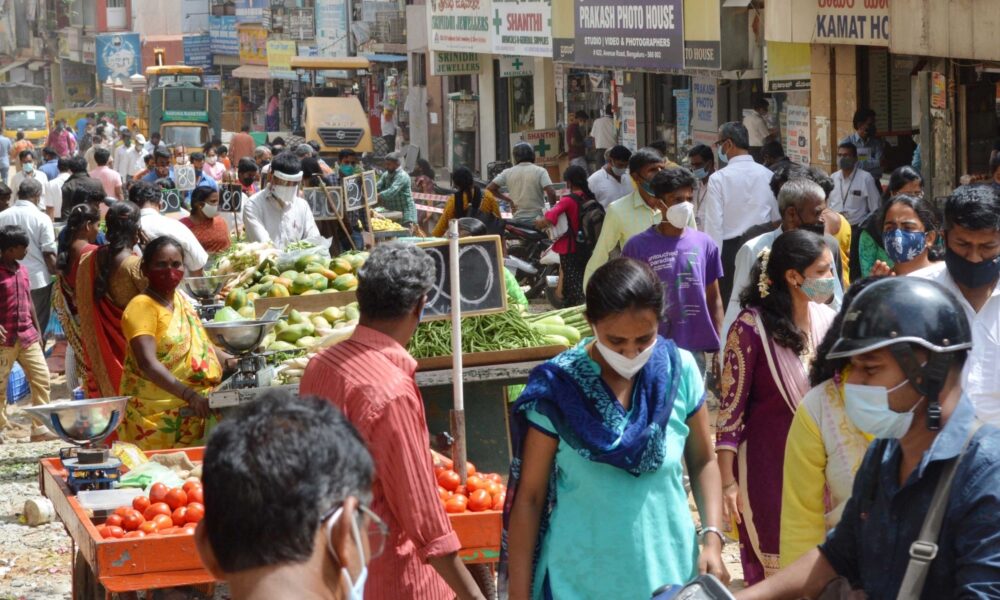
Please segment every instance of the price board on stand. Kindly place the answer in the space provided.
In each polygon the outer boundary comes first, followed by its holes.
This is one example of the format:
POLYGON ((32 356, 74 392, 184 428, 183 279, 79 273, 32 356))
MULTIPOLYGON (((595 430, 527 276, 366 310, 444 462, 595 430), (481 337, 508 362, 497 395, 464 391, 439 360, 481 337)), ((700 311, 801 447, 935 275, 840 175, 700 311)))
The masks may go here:
POLYGON ((166 214, 177 213, 181 211, 183 207, 185 196, 184 192, 178 189, 161 189, 160 194, 160 214, 166 214))
MULTIPOLYGON (((503 257, 500 237, 495 235, 462 238, 458 240, 459 254, 459 279, 461 316, 469 316, 500 313, 507 310, 507 296, 502 261, 503 257)), ((428 294, 422 321, 431 321, 449 318, 451 314, 451 289, 452 277, 448 267, 451 253, 448 240, 418 243, 431 257, 435 266, 434 286, 428 294)))

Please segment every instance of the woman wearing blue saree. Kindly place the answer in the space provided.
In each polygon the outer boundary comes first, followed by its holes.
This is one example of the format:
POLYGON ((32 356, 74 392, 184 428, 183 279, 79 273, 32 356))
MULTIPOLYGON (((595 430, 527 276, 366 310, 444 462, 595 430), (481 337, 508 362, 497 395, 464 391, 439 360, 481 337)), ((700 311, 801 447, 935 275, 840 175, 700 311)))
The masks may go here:
POLYGON ((586 315, 596 335, 533 370, 526 389, 511 409, 512 463, 505 509, 500 581, 512 600, 542 599, 647 598, 663 584, 682 584, 705 572, 729 581, 721 556, 723 538, 718 528, 722 521, 721 480, 714 453, 703 383, 693 356, 657 334, 664 304, 660 279, 644 264, 624 258, 611 261, 593 274, 586 291, 586 315), (701 518, 703 546, 700 550, 683 483, 683 460, 687 465, 701 518))

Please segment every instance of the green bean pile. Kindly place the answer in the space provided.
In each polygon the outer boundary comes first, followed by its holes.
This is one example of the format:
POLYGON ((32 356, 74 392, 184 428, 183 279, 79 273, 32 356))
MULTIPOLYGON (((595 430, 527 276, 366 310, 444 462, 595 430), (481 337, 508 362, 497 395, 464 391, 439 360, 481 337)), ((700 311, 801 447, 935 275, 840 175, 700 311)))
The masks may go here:
MULTIPOLYGON (((463 354, 469 353, 520 349, 547 345, 542 336, 528 325, 518 310, 513 309, 502 313, 470 317, 466 317, 461 320, 463 354)), ((451 334, 451 319, 437 321, 421 323, 418 327, 408 346, 409 353, 416 359, 452 355, 451 334)))

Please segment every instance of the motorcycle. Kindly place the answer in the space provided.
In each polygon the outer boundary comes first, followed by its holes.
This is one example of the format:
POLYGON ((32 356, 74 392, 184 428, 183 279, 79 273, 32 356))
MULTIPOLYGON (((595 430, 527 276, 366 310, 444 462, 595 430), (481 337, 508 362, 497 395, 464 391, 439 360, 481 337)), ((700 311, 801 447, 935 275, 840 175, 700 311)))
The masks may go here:
POLYGON ((537 298, 549 287, 549 277, 558 277, 559 271, 558 264, 542 264, 541 260, 544 252, 552 246, 552 241, 546 232, 521 227, 507 222, 505 227, 507 246, 507 256, 505 260, 505 266, 513 272, 519 284, 523 287, 528 287, 524 294, 529 300, 537 298))

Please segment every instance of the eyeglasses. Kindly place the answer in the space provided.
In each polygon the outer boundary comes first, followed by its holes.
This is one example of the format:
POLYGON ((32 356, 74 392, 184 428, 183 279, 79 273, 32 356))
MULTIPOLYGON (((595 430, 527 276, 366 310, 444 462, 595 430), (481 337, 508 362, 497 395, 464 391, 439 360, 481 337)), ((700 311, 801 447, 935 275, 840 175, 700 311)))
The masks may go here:
MULTIPOLYGON (((365 504, 358 504, 359 512, 368 518, 368 525, 365 531, 367 534, 362 542, 367 544, 367 554, 370 560, 379 557, 384 551, 389 532, 388 526, 372 511, 365 504)), ((322 523, 333 516, 343 506, 338 503, 321 516, 320 523, 322 523)))
POLYGON ((714 145, 718 147, 719 146, 723 145, 726 141, 729 141, 728 138, 723 138, 725 139, 717 140, 718 141, 714 142, 714 145))

